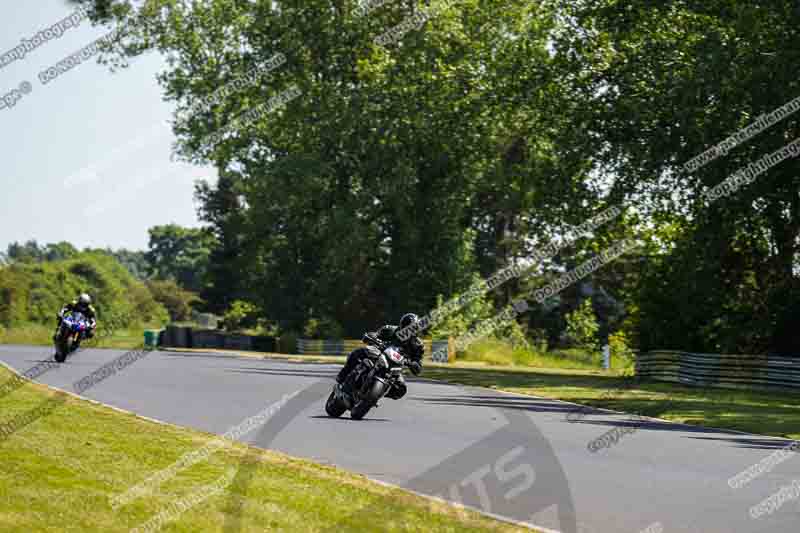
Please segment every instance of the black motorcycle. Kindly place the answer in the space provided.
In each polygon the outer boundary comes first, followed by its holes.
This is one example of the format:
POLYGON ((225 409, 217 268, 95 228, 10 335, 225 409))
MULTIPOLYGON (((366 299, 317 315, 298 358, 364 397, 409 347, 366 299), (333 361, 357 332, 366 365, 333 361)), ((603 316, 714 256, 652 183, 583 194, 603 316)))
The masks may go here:
POLYGON ((373 407, 377 407, 378 401, 386 395, 399 380, 408 361, 399 348, 393 345, 383 342, 372 335, 365 335, 363 340, 366 344, 371 356, 362 359, 347 377, 342 385, 336 384, 328 398, 325 408, 328 415, 332 417, 340 417, 346 410, 350 410, 351 418, 357 420, 362 419, 373 407))

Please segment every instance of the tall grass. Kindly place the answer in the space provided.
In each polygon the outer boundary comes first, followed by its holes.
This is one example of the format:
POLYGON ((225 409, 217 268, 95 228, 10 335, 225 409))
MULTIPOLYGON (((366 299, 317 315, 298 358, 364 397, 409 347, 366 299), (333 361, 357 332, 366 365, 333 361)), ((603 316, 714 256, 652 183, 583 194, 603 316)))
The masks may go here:
POLYGON ((0 325, 0 344, 18 344, 35 345, 52 344, 52 336, 55 330, 55 321, 52 327, 48 327, 42 324, 34 323, 28 323, 12 328, 5 328, 0 325))
POLYGON ((584 353, 571 353, 563 352, 559 353, 540 351, 530 347, 514 346, 507 342, 499 340, 484 340, 475 343, 470 346, 462 353, 457 354, 456 361, 481 362, 489 365, 502 366, 516 366, 562 368, 587 369, 595 369, 599 367, 599 360, 596 364, 584 353))
MULTIPOLYGON (((94 340, 85 343, 85 347, 99 348, 132 349, 143 344, 145 329, 160 329, 160 325, 154 324, 148 325, 132 324, 125 328, 117 329, 110 335, 105 336, 99 328, 103 325, 98 322, 98 331, 94 340)), ((53 344, 52 337, 55 331, 55 320, 51 326, 38 323, 27 323, 11 328, 0 327, 0 344, 12 344, 49 346, 53 344)))
MULTIPOLYGON (((477 342, 468 347, 463 353, 457 354, 456 361, 476 362, 497 366, 518 366, 540 368, 556 368, 590 370, 602 369, 603 365, 602 355, 600 351, 590 351, 574 348, 548 351, 538 347, 532 347, 514 346, 506 341, 492 339, 477 342)), ((629 365, 630 361, 612 358, 612 369, 621 370, 629 365)))

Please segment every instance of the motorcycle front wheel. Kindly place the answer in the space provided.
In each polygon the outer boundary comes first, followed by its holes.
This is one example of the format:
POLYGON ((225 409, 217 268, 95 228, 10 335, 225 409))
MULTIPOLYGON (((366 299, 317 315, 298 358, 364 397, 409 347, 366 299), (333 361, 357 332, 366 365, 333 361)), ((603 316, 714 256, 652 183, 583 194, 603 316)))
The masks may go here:
POLYGON ((61 334, 58 338, 56 342, 56 351, 54 357, 56 362, 63 363, 71 349, 70 340, 71 337, 68 335, 61 334))
POLYGON ((378 401, 383 396, 386 389, 386 384, 376 378, 371 385, 368 393, 363 397, 361 401, 356 404, 351 411, 351 418, 355 420, 361 420, 378 401))

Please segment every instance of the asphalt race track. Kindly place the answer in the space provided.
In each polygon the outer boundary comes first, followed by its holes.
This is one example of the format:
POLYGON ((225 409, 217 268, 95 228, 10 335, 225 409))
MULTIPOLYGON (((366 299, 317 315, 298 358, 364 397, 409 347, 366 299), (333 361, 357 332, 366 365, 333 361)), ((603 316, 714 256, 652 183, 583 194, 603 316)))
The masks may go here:
MULTIPOLYGON (((626 417, 595 411, 576 422, 565 421, 565 415, 577 407, 563 402, 410 379, 408 396, 400 401, 385 400, 361 422, 326 417, 323 406, 338 366, 209 354, 154 352, 82 393, 87 397, 155 419, 220 434, 277 402, 286 402, 265 425, 242 437, 247 442, 348 469, 382 481, 456 501, 498 515, 566 533, 637 533, 659 522, 665 532, 797 532, 800 500, 789 500, 773 513, 752 519, 749 509, 800 477, 800 459, 794 456, 736 490, 730 487, 727 480, 787 445, 789 441, 652 421, 621 437, 617 444, 592 454, 586 444, 613 428, 631 426, 626 417)), ((37 380, 72 392, 74 383, 124 352, 111 350, 85 350, 37 380)), ((46 347, 0 346, 0 360, 22 372, 51 355, 46 347)))

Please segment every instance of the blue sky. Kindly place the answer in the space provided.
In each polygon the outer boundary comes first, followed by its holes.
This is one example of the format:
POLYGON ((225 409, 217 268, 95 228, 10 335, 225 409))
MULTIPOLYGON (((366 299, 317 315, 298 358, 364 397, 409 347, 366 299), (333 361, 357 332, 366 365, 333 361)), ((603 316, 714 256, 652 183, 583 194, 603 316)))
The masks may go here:
MULTIPOLYGON (((93 58, 43 85, 37 75, 109 31, 108 27, 92 27, 88 20, 26 54, 24 58, 0 68, 0 97, 29 81, 31 90, 12 107, 0 109, 0 178, 3 186, 0 195, 0 251, 11 242, 35 239, 42 243, 66 240, 81 248, 85 246, 142 249, 147 247, 147 229, 154 225, 172 223, 188 226, 198 226, 192 183, 198 179, 216 180, 215 169, 171 161, 171 146, 174 140, 169 124, 174 106, 162 100, 162 93, 155 76, 166 64, 156 52, 133 60, 129 69, 113 73, 93 58)), ((33 2, 17 2, 0 17, 0 56, 75 11, 63 0, 37 0, 33 2)))

